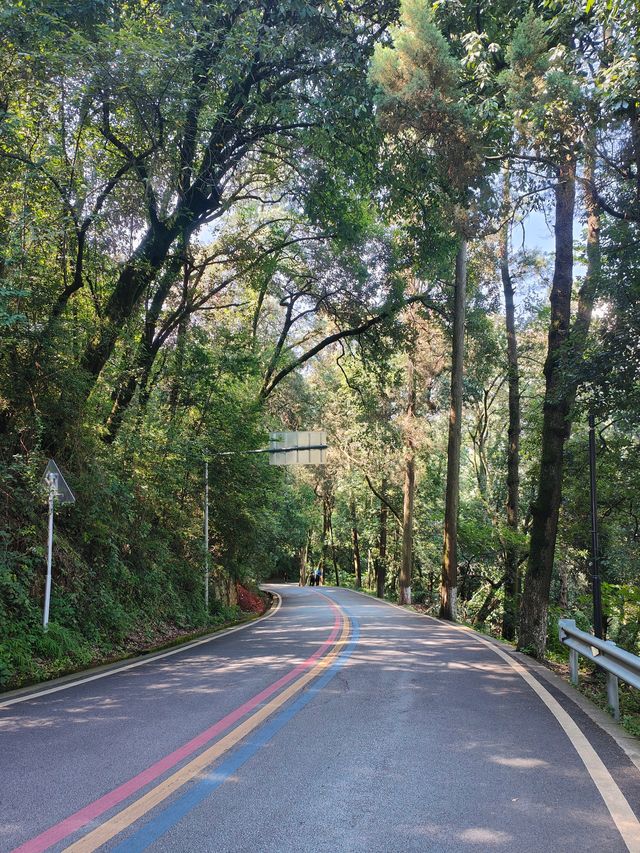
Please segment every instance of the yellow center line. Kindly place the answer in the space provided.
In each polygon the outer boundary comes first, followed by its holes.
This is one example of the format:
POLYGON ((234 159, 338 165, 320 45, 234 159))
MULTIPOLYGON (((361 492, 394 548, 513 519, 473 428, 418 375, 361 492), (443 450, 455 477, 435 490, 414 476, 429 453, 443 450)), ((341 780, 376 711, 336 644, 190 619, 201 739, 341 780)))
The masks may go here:
POLYGON ((129 806, 65 849, 66 853, 92 853, 128 827, 170 796, 181 787, 198 776, 201 772, 238 743, 316 677, 326 668, 334 662, 347 642, 350 626, 348 617, 343 612, 342 621, 342 632, 333 649, 310 670, 224 737, 129 806))

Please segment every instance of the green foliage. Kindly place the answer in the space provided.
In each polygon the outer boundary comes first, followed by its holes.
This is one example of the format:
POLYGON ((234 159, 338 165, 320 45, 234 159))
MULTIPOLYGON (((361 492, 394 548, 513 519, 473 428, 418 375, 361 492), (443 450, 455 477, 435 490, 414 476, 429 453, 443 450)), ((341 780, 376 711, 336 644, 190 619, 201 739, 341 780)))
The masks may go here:
MULTIPOLYGON (((75 506, 56 512, 53 587, 50 631, 44 635, 41 628, 46 534, 46 508, 37 482, 46 461, 40 454, 5 466, 2 478, 4 489, 11 489, 11 510, 4 513, 0 570, 0 621, 2 625, 2 679, 5 687, 79 668, 110 654, 124 654, 141 645, 140 627, 148 627, 147 643, 163 635, 165 624, 189 631, 238 617, 231 600, 213 600, 209 615, 204 612, 202 580, 202 460, 205 447, 249 449, 265 441, 259 410, 248 406, 245 382, 217 386, 212 397, 210 356, 196 344, 186 360, 192 396, 182 413, 185 430, 197 409, 198 394, 204 393, 211 404, 206 429, 208 437, 193 445, 186 433, 166 432, 162 425, 163 407, 158 400, 147 419, 148 438, 126 428, 115 453, 96 441, 76 452, 83 465, 66 473, 78 500, 75 506)), ((227 457, 227 461, 211 464, 210 523, 213 554, 223 567, 225 577, 259 580, 270 574, 280 553, 297 545, 307 530, 294 534, 300 511, 289 488, 282 489, 282 471, 269 466, 265 457, 227 457)), ((232 595, 228 584, 219 593, 232 595)))
POLYGON ((0 286, 0 328, 3 328, 5 335, 13 326, 24 325, 26 322, 26 317, 24 313, 16 310, 11 306, 28 295, 27 291, 9 287, 4 287, 0 286))
POLYGON ((589 626, 589 521, 585 498, 585 410, 593 406, 599 419, 599 486, 605 607, 610 635, 628 648, 638 648, 638 435, 640 346, 637 183, 637 71, 630 40, 638 25, 626 4, 609 2, 521 4, 499 0, 487 5, 410 0, 351 6, 316 2, 121 5, 27 1, 0 8, 0 40, 6 61, 0 80, 0 675, 3 687, 40 679, 238 618, 234 583, 297 576, 305 552, 308 566, 324 565, 326 581, 354 585, 358 548, 364 587, 375 587, 375 566, 386 568, 386 595, 397 594, 405 461, 413 453, 416 467, 413 598, 428 608, 437 603, 442 552, 453 262, 460 232, 471 234, 459 538, 461 611, 498 633, 507 553, 524 560, 540 455, 549 262, 524 251, 510 257, 517 298, 521 411, 520 526, 516 531, 505 522, 508 398, 497 233, 532 210, 547 215, 558 162, 581 157, 595 139, 597 189, 613 215, 601 217, 602 259, 595 333, 565 377, 582 382, 566 452, 566 471, 549 626, 562 614, 589 626), (327 427, 333 452, 323 470, 282 471, 260 455, 224 455, 264 447, 270 428, 327 427), (78 498, 76 506, 56 510, 52 622, 46 635, 41 629, 47 515, 38 481, 50 454, 61 463, 78 498), (209 459, 211 608, 203 609, 203 459, 209 459), (495 170, 508 159, 513 202, 499 198, 495 170), (408 418, 408 356, 415 360, 417 416, 408 418), (425 302, 407 309, 404 298, 418 292, 425 302))
POLYGON ((383 129, 401 138, 405 144, 416 150, 425 170, 432 169, 439 180, 440 191, 451 196, 451 201, 464 204, 469 188, 475 181, 479 168, 475 137, 473 131, 473 116, 466 103, 461 85, 461 67, 435 21, 429 4, 423 0, 408 0, 401 4, 401 25, 390 32, 393 46, 377 45, 371 69, 371 79, 377 85, 379 117, 383 129))

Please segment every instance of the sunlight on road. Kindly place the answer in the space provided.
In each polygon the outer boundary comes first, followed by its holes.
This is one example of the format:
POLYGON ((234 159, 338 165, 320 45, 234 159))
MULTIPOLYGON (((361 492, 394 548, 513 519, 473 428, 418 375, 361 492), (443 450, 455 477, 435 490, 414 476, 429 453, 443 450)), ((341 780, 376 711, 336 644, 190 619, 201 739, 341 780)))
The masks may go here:
POLYGON ((465 830, 457 836, 462 841, 474 844, 504 844, 513 840, 514 837, 504 832, 479 827, 465 830))
POLYGON ((514 768, 531 769, 541 767, 546 767, 550 766, 549 763, 543 760, 534 758, 509 758, 502 756, 489 756, 490 760, 498 764, 514 768))

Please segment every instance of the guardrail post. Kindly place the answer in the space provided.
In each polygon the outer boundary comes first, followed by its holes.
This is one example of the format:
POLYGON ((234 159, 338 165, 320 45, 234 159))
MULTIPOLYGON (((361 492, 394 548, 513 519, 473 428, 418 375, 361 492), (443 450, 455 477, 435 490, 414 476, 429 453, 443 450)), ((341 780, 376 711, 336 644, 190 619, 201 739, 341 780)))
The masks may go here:
MULTIPOLYGON (((608 704, 613 714, 615 720, 618 721, 620 717, 618 677, 610 672, 607 672, 607 692, 608 704)), ((606 644, 614 647, 617 645, 614 641, 609 640, 606 644)))
POLYGON ((569 648, 569 664, 571 680, 574 685, 578 684, 579 655, 581 654, 607 674, 607 697, 609 709, 616 720, 620 720, 619 678, 636 689, 640 689, 640 656, 619 648, 614 641, 605 641, 577 628, 574 620, 559 620, 559 638, 561 643, 569 648))
POLYGON ((566 619, 562 619, 558 621, 558 633, 560 642, 563 643, 567 636, 567 629, 576 629, 576 624, 575 620, 566 619))
POLYGON ((577 650, 570 648, 569 651, 569 660, 570 678, 573 685, 578 687, 579 679, 579 658, 577 650))
MULTIPOLYGON (((578 686, 579 678, 579 658, 578 651, 569 647, 569 662, 570 678, 571 682, 574 686, 578 686)), ((575 620, 563 619, 558 622, 559 640, 563 645, 568 635, 567 630, 576 629, 576 625, 575 620)))
POLYGON ((617 722, 620 718, 618 679, 619 678, 611 673, 607 673, 607 691, 608 703, 614 717, 617 722))

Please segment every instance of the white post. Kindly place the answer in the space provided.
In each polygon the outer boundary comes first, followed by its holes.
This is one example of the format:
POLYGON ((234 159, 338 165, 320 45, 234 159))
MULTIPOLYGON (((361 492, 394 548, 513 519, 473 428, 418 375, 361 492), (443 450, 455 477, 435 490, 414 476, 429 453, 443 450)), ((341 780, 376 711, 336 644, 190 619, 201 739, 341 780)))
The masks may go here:
POLYGON ((205 461, 205 491, 204 514, 204 536, 205 558, 205 607, 208 613, 209 607, 209 488, 208 465, 208 461, 205 461))
POLYGON ((54 500, 57 489, 57 478, 55 474, 49 474, 47 479, 49 484, 49 496, 48 503, 49 507, 48 526, 47 572, 46 579, 43 622, 43 628, 46 633, 48 629, 52 573, 52 558, 53 538, 54 516, 54 500))

